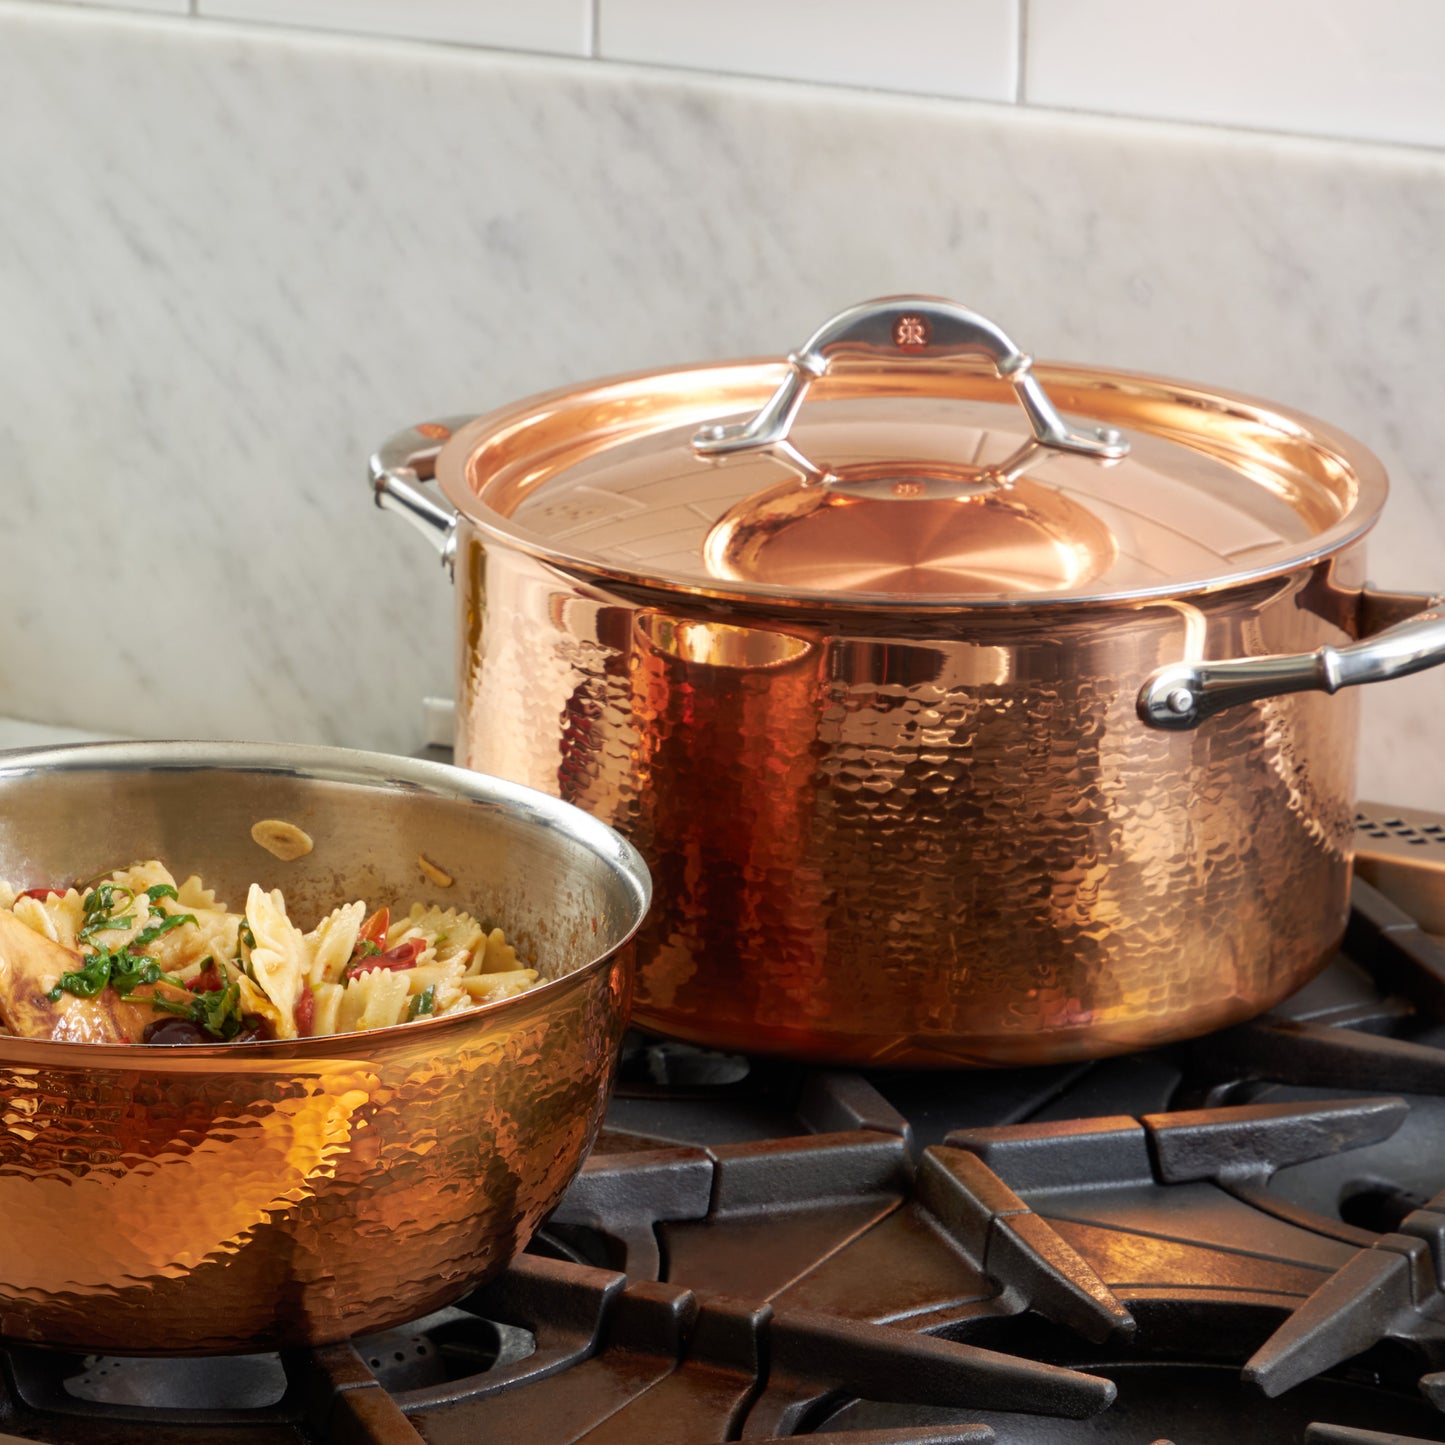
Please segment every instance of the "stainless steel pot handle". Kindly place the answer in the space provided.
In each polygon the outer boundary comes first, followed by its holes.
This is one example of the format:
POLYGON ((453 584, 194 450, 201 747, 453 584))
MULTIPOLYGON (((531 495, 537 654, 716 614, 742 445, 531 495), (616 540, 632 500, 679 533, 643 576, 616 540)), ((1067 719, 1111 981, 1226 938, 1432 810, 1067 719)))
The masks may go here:
POLYGON ((369 470, 376 506, 404 517, 436 547, 449 574, 454 571, 458 514, 435 500, 421 485, 433 479, 435 459, 452 434, 475 418, 453 417, 413 426, 388 438, 369 460, 369 470))
POLYGON ((789 371, 763 408, 747 422, 704 426, 693 436, 692 447, 699 455, 716 456, 766 449, 784 443, 811 382, 825 374, 835 355, 851 353, 887 361, 918 357, 934 359, 962 354, 982 355, 992 363, 998 376, 1011 382, 1037 441, 1042 445, 1103 458, 1122 458, 1130 449, 1117 430, 1102 426, 1085 433, 1071 429, 1063 420, 1032 373, 1032 357, 1020 350, 994 322, 960 305, 933 297, 899 296, 866 302, 834 316, 812 335, 801 350, 788 355, 789 371))
POLYGON ((1188 730, 1223 710, 1266 697, 1311 690, 1333 693, 1343 688, 1409 675, 1445 663, 1445 612, 1440 598, 1420 597, 1424 611, 1353 644, 1339 648, 1325 646, 1311 653, 1168 665, 1154 672, 1139 693, 1137 705, 1140 718, 1151 727, 1169 730, 1188 730))

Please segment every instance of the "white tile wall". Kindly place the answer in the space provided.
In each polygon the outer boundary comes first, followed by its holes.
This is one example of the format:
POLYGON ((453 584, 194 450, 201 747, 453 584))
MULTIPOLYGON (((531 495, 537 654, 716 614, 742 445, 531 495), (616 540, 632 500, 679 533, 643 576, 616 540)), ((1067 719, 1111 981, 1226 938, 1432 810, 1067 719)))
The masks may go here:
POLYGON ((93 6, 306 28, 907 93, 1375 142, 1445 148, 1445 0, 1214 0, 1207 5, 1151 0, 839 0, 732 0, 707 5, 679 0, 0 0, 0 5, 93 6))
POLYGON ((883 7, 870 0, 733 0, 725 4, 680 4, 675 0, 599 0, 597 52, 603 58, 917 93, 1007 101, 1015 99, 1018 70, 1019 0, 893 0, 883 7))
POLYGON ((593 0, 196 0, 200 17, 235 19, 366 34, 583 56, 591 54, 593 0))
MULTIPOLYGON (((451 690, 452 597, 430 549, 374 510, 360 480, 364 457, 392 428, 425 416, 485 408, 592 375, 711 357, 780 353, 846 302, 907 289, 954 295, 993 315, 1036 354, 1202 379, 1316 413, 1379 451, 1393 497, 1371 547, 1371 573, 1383 586, 1437 590, 1445 583, 1445 416, 1436 393, 1445 355, 1445 151, 1284 139, 1237 129, 1104 119, 1038 106, 969 104, 467 48, 359 41, 297 29, 0 0, 0 669, 0 713, 128 732, 290 738, 408 749, 417 744, 419 697, 451 690), (76 496, 107 517, 144 518, 143 546, 117 549, 109 525, 75 530, 76 496)), ((1445 809, 1442 672, 1366 690, 1363 793, 1445 809)), ((1052 0, 1030 0, 1030 18, 1051 22, 1052 0)))
POLYGON ((1022 92, 1031 104, 1309 134, 1433 146, 1445 144, 1445 4, 1429 0, 1212 0, 1208 5, 1133 0, 1030 0, 1022 92))

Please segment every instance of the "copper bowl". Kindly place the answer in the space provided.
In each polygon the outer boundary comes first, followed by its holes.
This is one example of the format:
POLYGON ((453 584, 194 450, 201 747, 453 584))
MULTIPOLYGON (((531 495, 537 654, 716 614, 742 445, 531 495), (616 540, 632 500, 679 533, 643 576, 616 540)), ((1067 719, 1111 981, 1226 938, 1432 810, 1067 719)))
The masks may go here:
POLYGON ((598 1131, 632 987, 629 943, 649 906, 650 880, 637 852, 613 831, 574 808, 521 787, 442 765, 318 747, 137 742, 0 754, 0 875, 19 887, 84 877, 144 857, 159 857, 181 877, 194 871, 234 906, 251 881, 283 889, 294 918, 306 927, 337 902, 360 898, 428 901, 499 921, 548 980, 527 993, 459 1016, 301 1041, 183 1047, 67 1044, 0 1036, 0 1335, 54 1346, 112 1353, 220 1353, 322 1343, 393 1326, 445 1304, 505 1266, 560 1197, 598 1131), (316 840, 309 857, 281 863, 251 841, 250 825, 264 817, 292 820, 316 840), (426 880, 416 860, 423 854, 456 880, 446 889, 426 880))

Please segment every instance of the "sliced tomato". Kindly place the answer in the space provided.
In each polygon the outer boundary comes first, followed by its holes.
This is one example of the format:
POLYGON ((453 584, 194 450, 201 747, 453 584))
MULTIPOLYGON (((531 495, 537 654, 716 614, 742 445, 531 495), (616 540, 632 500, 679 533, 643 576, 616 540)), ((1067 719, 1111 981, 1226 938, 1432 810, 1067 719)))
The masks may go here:
POLYGON ((299 1036, 311 1036, 315 1021, 316 1002, 314 994, 308 983, 304 984, 294 1007, 294 1016, 299 1036))
POLYGON ((51 896, 63 897, 68 890, 63 888, 47 887, 39 887, 21 891, 16 897, 34 898, 43 901, 51 896))
POLYGON ((358 948, 363 942, 370 942, 379 952, 385 949, 387 936, 390 926, 389 907, 381 907, 364 922, 358 935, 357 944, 358 948))
POLYGON ((213 959, 209 964, 190 980, 187 985, 188 989, 194 993, 222 991, 227 985, 219 967, 213 959))
POLYGON ((351 978, 379 969, 394 971, 406 970, 415 966, 424 946, 421 940, 409 939, 386 951, 355 960, 345 970, 346 977, 351 978))

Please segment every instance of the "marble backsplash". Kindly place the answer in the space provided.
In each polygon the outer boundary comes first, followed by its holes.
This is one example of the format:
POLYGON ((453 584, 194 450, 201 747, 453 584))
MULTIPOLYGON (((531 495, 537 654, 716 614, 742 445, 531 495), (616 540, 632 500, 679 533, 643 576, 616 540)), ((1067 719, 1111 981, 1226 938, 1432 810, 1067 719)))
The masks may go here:
MULTIPOLYGON (((1268 397, 1325 418, 1374 447, 1390 471, 1394 494, 1372 544, 1370 573, 1381 586, 1445 590, 1445 154, 1300 139, 409 44, 0 3, 0 713, 124 734, 301 739, 408 750, 420 740, 422 694, 451 691, 451 596, 430 549, 371 505, 364 475, 367 453, 396 427, 431 416, 479 410, 598 374, 713 357, 785 352, 845 303, 902 290, 951 295, 994 317, 1037 355, 1189 377, 1268 397)), ((1445 672, 1369 690, 1362 792, 1445 810, 1445 672)))

